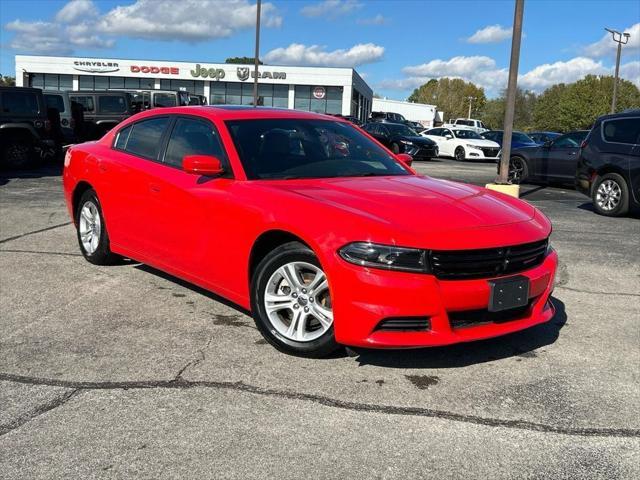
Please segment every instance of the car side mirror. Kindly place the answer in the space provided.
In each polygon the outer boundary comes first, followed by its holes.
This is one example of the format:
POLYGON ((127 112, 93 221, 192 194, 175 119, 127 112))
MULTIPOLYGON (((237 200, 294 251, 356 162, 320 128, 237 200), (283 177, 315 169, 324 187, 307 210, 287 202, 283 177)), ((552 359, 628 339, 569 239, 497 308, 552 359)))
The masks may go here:
POLYGON ((445 137, 448 141, 449 140, 453 139, 453 136, 449 134, 445 135, 445 137))
POLYGON ((551 148, 551 147, 553 143, 551 140, 549 140, 545 142, 544 141, 543 146, 545 148, 551 148))
POLYGON ((224 169, 221 162, 217 157, 208 155, 188 155, 183 158, 182 164, 184 172, 192 174, 207 176, 217 176, 224 173, 224 169))
POLYGON ((412 166, 411 165, 413 161, 413 158, 410 154, 401 153, 396 155, 396 157, 399 161, 408 166, 412 166))

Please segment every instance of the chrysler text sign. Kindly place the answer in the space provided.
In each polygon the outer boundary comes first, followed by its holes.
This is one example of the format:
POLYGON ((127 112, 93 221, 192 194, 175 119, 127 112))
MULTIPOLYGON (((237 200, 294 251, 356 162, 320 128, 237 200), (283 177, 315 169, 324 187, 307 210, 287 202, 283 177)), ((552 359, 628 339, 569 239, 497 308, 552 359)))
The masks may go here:
POLYGON ((98 60, 75 60, 73 63, 73 68, 79 71, 91 73, 109 73, 118 71, 119 67, 118 63, 98 60))

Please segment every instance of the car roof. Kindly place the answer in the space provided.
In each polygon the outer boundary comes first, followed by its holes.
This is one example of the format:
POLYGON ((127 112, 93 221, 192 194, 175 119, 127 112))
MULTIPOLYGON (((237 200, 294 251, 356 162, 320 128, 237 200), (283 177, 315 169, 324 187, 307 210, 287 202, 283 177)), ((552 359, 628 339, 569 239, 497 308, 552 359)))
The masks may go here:
POLYGON ((342 118, 318 113, 296 110, 280 108, 243 106, 239 105, 222 105, 214 106, 205 105, 201 106, 192 106, 170 107, 148 110, 133 116, 137 119, 170 114, 177 115, 181 114, 190 115, 196 115, 211 119, 228 120, 257 119, 272 119, 276 118, 328 120, 352 124, 342 118))
POLYGON ((640 109, 629 109, 622 112, 604 115, 599 117, 596 121, 600 121, 618 118, 633 117, 640 116, 640 109))

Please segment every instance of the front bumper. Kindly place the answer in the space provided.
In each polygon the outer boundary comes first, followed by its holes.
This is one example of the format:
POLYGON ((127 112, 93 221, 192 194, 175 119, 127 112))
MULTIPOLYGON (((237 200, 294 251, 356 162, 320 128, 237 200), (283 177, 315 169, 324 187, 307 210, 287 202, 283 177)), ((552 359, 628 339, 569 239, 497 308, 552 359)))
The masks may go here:
POLYGON ((414 160, 427 160, 438 157, 439 151, 437 145, 429 146, 415 146, 405 146, 405 153, 406 153, 412 156, 414 160))
POLYGON ((485 148, 473 148, 465 147, 465 156, 467 160, 478 160, 499 161, 500 157, 501 149, 485 148))
POLYGON ((487 279, 467 280, 439 280, 431 275, 406 273, 364 268, 349 264, 341 259, 336 259, 331 277, 335 335, 338 342, 345 345, 376 348, 410 348, 446 345, 483 339, 502 335, 524 329, 550 320, 556 311, 549 299, 553 288, 558 259, 555 251, 551 251, 542 263, 536 267, 518 274, 530 278, 530 306, 512 319, 474 323, 460 322, 467 311, 470 318, 488 306, 490 289, 487 279), (429 329, 421 331, 393 331, 378 329, 382 320, 399 317, 428 318, 429 329))

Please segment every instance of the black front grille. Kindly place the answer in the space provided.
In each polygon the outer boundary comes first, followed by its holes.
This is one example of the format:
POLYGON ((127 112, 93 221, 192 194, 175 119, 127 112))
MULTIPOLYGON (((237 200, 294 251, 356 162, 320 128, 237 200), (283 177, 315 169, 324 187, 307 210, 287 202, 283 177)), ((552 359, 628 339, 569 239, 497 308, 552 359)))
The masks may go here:
POLYGON ((375 329, 377 331, 381 330, 386 331, 426 331, 430 330, 430 319, 427 317, 392 317, 390 318, 386 318, 379 322, 375 329))
POLYGON ((536 298, 534 298, 529 301, 528 305, 498 312, 491 312, 487 309, 468 310, 466 311, 448 312, 449 321, 452 328, 462 328, 475 326, 492 323, 502 323, 521 319, 527 315, 536 298))
POLYGON ((437 151, 436 147, 422 147, 412 156, 417 157, 433 158, 437 156, 437 151))
POLYGON ((433 273, 438 279, 458 279, 487 278, 516 273, 538 266, 543 262, 547 251, 548 239, 537 242, 513 246, 489 249, 444 251, 430 251, 430 262, 433 273))
POLYGON ((500 148, 482 147, 481 146, 481 150, 482 150, 485 157, 497 157, 500 151, 500 148))

